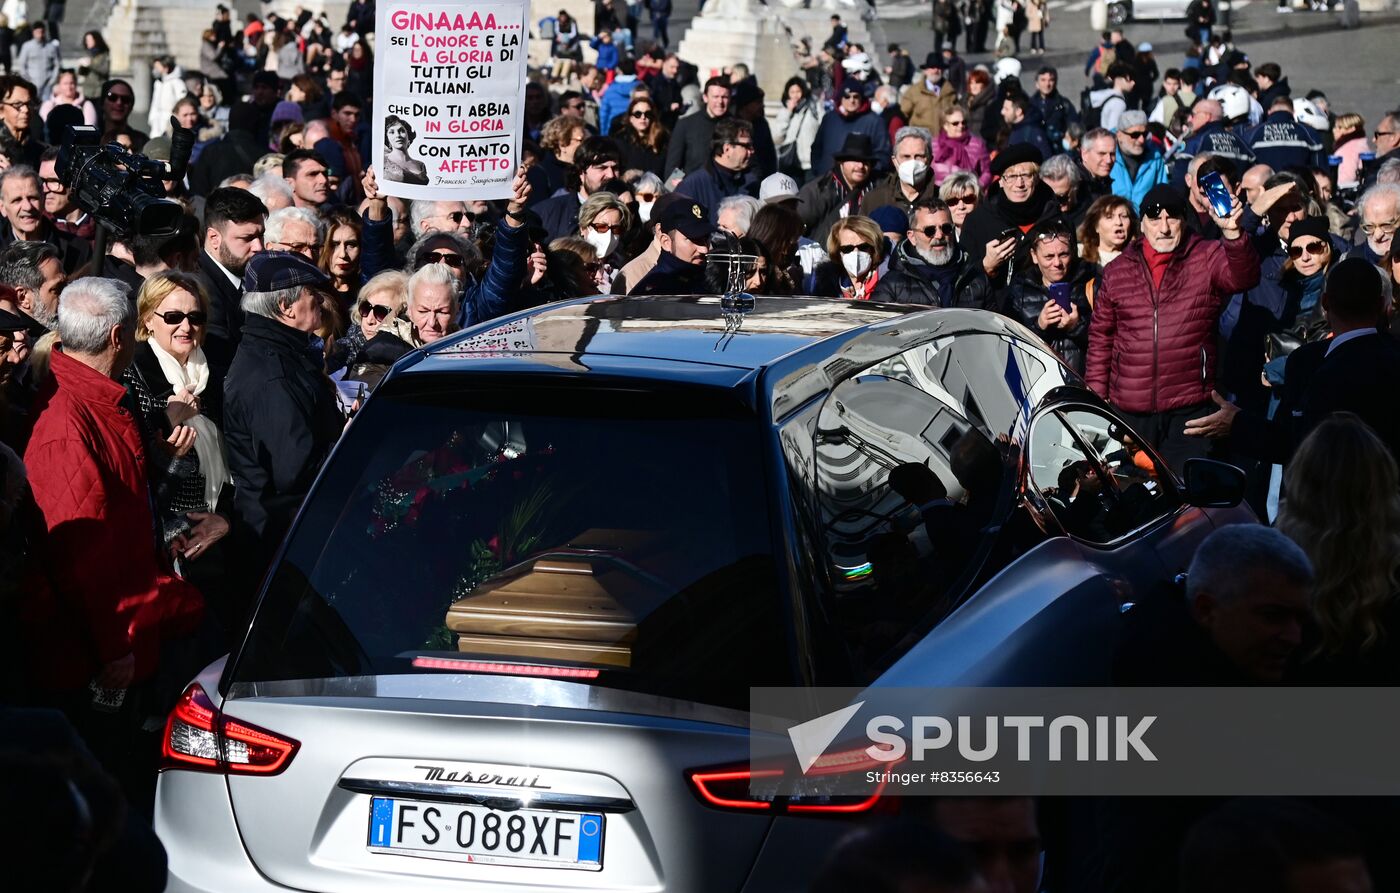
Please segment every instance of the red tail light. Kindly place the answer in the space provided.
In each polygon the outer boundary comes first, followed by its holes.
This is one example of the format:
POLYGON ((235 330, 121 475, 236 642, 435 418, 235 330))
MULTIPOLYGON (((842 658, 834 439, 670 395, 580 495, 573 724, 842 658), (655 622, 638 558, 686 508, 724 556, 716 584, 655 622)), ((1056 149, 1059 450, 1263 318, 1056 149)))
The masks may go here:
POLYGON ((903 760, 891 762, 874 760, 862 749, 822 755, 805 774, 795 769, 766 768, 758 769, 743 765, 691 770, 686 774, 690 784, 703 802, 715 808, 774 814, 823 815, 895 811, 896 800, 884 796, 886 781, 875 782, 859 794, 843 793, 842 779, 849 783, 849 775, 861 776, 870 771, 887 771, 903 760))
POLYGON ((221 714, 198 683, 193 683, 185 691, 168 718, 162 741, 162 767, 236 774, 274 775, 285 769, 299 747, 299 742, 258 727, 221 714))

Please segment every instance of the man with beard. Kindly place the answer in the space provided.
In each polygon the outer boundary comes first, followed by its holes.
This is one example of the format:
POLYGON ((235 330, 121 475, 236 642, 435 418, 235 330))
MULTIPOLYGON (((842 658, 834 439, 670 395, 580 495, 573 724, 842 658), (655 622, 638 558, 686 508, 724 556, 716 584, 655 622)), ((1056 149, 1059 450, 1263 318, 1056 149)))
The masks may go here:
POLYGON ((56 330, 59 296, 67 281, 57 249, 47 242, 20 242, 13 242, 0 251, 0 280, 16 290, 18 308, 50 331, 56 330))
POLYGON ((968 255, 977 260, 995 285, 999 277, 1004 279, 1006 265, 1016 251, 1022 235, 1044 217, 1060 213, 1058 200, 1052 189, 1039 178, 1039 169, 1044 156, 1032 145, 1023 143, 1005 148, 992 162, 992 171, 1000 180, 989 189, 987 198, 967 216, 962 232, 961 246, 968 255))
POLYGON ((705 283, 705 262, 709 248, 709 238, 715 230, 708 213, 699 203, 687 198, 681 198, 667 205, 657 220, 658 238, 661 250, 656 265, 631 289, 630 295, 678 295, 703 293, 709 290, 705 283))
POLYGON ((879 302, 919 304, 940 307, 961 306, 956 302, 959 295, 965 294, 968 282, 976 276, 977 270, 957 244, 950 210, 944 202, 936 198, 920 199, 909 213, 906 237, 896 248, 888 271, 880 281, 872 295, 872 300, 879 302))
POLYGON ((240 338, 244 316, 241 304, 243 273, 250 258, 263 250, 263 235, 267 212, 263 203, 246 190, 235 188, 219 188, 210 193, 206 204, 204 249, 198 259, 198 275, 202 278, 211 300, 204 349, 211 364, 222 371, 227 369, 240 338))

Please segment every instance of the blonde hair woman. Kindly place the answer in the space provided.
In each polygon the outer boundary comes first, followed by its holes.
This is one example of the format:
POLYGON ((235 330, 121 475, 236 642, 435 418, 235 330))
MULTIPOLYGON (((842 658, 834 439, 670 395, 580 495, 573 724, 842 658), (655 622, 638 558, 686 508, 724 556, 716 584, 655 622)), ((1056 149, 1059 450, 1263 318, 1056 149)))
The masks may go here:
POLYGON ((1394 637, 1400 633, 1400 604, 1396 597, 1400 582, 1400 472, 1386 444, 1359 417, 1350 413, 1338 413, 1323 421, 1300 445, 1285 473, 1286 498, 1275 525, 1304 549, 1316 569, 1309 605, 1319 633, 1302 672, 1310 679, 1348 683, 1393 682, 1400 678, 1400 651, 1394 637))
POLYGON ((578 216, 579 222, 579 236, 593 246, 606 271, 605 284, 599 286, 606 294, 617 269, 621 264, 615 263, 618 250, 631 225, 631 213, 627 206, 610 192, 595 192, 581 205, 578 216))
POLYGON ((828 234, 825 246, 830 259, 817 268, 814 292, 818 295, 844 298, 850 300, 869 300, 885 269, 888 252, 885 238, 878 224, 869 218, 857 215, 836 220, 828 234))

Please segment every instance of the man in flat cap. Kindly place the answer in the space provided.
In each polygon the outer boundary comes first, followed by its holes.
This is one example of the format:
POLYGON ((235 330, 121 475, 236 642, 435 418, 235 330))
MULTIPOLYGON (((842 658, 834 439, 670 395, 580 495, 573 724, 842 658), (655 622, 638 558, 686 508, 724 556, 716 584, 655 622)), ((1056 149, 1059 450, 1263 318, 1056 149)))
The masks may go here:
POLYGON ((967 216, 961 235, 961 247, 972 259, 980 258, 983 269, 996 285, 1000 276, 1004 284, 1006 265, 1018 248, 1021 236, 1043 218, 1060 214, 1058 199, 1051 188, 1038 176, 1044 154, 1032 144, 1022 143, 1004 148, 992 162, 992 173, 999 178, 989 189, 987 198, 967 216))
POLYGON ((242 337, 225 381, 224 428, 228 464, 235 486, 235 511, 239 534, 246 537, 255 557, 253 573, 260 574, 291 522, 318 471, 344 426, 333 387, 312 344, 313 333, 320 327, 322 302, 328 292, 330 278, 298 253, 266 251, 254 255, 244 270, 242 306, 245 316, 242 337))

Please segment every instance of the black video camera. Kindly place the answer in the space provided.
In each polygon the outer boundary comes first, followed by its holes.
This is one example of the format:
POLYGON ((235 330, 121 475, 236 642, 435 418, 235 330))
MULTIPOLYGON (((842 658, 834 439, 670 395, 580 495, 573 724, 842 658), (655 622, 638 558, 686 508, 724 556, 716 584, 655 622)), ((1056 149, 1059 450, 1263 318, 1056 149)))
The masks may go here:
POLYGON ((93 215, 97 222, 119 238, 138 236, 170 236, 177 232, 184 210, 179 203, 168 197, 162 181, 182 181, 194 142, 193 130, 178 127, 172 117, 171 163, 168 171, 163 163, 133 152, 116 143, 100 146, 98 130, 93 126, 77 125, 69 126, 56 161, 56 172, 82 209, 93 215))

